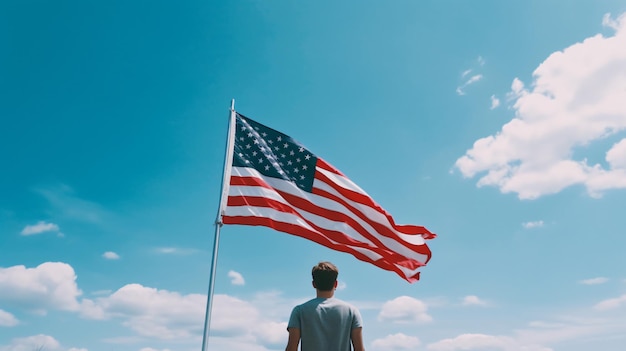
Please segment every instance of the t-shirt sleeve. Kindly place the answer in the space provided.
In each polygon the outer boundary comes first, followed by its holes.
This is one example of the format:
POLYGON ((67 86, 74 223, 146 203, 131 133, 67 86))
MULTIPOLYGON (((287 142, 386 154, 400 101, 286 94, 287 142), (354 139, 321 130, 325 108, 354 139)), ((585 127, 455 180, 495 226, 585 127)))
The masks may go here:
POLYGON ((353 308, 353 310, 352 329, 359 328, 363 327, 362 318, 358 309, 357 308, 353 308))
POLYGON ((292 328, 296 328, 301 329, 300 317, 300 313, 299 306, 297 306, 292 310, 288 324, 287 329, 292 328))

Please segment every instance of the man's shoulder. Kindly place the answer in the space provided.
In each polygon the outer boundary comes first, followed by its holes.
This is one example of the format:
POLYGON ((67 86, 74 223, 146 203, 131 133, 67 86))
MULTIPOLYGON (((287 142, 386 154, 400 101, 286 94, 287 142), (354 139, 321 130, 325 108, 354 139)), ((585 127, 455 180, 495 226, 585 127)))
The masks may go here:
POLYGON ((314 298, 309 300, 294 307, 294 309, 305 309, 303 310, 312 309, 317 309, 318 307, 325 308, 337 308, 345 310, 349 310, 358 311, 358 309, 353 305, 343 300, 334 297, 332 298, 326 298, 328 299, 320 298, 314 298))
POLYGON ((353 305, 343 300, 339 299, 332 297, 334 298, 326 299, 322 304, 324 308, 327 308, 337 310, 344 311, 344 313, 352 313, 350 314, 357 312, 358 314, 358 309, 353 305))
POLYGON ((293 309, 294 311, 306 309, 313 307, 319 304, 319 303, 318 299, 314 298, 299 304, 295 306, 294 307, 293 309))
POLYGON ((319 304, 320 300, 319 298, 313 298, 300 304, 295 307, 299 307, 303 306, 319 304))
POLYGON ((340 305, 355 307, 352 304, 340 299, 334 297, 328 300, 331 301, 329 302, 340 305))

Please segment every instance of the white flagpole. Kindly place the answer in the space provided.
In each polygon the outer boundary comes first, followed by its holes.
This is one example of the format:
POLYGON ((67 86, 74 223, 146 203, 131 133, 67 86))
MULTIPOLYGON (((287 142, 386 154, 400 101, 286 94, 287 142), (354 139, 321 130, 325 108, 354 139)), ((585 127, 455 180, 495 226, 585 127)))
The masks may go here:
POLYGON ((215 223, 215 233, 213 247, 213 251, 207 300, 203 334, 202 351, 207 351, 210 326, 210 320, 212 307, 214 284, 218 253, 219 240, 220 230, 223 224, 222 219, 223 211, 227 201, 230 177, 231 173, 234 144, 233 145, 235 133, 236 123, 234 105, 235 101, 234 98, 231 102, 229 121, 228 133, 224 164, 220 200, 217 217, 215 223))

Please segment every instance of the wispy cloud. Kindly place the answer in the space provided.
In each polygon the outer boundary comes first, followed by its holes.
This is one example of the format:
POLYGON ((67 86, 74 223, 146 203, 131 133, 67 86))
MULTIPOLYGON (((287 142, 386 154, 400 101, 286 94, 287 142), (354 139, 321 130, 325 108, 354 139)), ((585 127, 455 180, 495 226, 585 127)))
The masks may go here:
MULTIPOLYGON (((461 78, 465 82, 456 88, 456 93, 460 96, 466 95, 465 89, 469 86, 478 82, 483 79, 483 75, 479 74, 469 75, 475 70, 472 68, 468 68, 461 73, 461 78)), ((481 56, 477 56, 476 63, 478 64, 479 68, 485 65, 485 59, 481 56)))
POLYGON ((25 337, 16 338, 12 339, 10 344, 6 346, 6 348, 0 345, 0 350, 39 350, 60 350, 61 345, 56 339, 51 336, 41 334, 25 337))
POLYGON ((544 222, 543 220, 539 220, 537 221, 531 221, 522 223, 522 226, 526 229, 539 228, 544 226, 544 222))
POLYGON ((558 318, 554 320, 546 321, 536 320, 529 323, 527 328, 517 328, 507 335, 495 335, 471 333, 461 334, 452 338, 447 338, 427 345, 427 349, 433 351, 490 350, 513 351, 553 351, 552 345, 563 342, 572 343, 579 341, 586 341, 588 345, 591 338, 598 337, 603 339, 614 338, 620 338, 624 335, 625 325, 621 316, 616 319, 606 318, 598 318, 591 315, 570 315, 558 318))
POLYGON ((52 214, 59 217, 86 222, 95 223, 100 223, 112 215, 97 203, 78 197, 70 186, 62 184, 54 187, 38 188, 33 190, 50 202, 52 214))
POLYGON ((613 19, 610 13, 606 13, 603 17, 602 21, 602 25, 605 27, 611 28, 617 31, 619 29, 620 25, 620 24, 619 20, 617 20, 613 19))
POLYGON ((626 304, 626 294, 625 294, 615 298, 607 299, 600 302, 594 306, 594 309, 602 311, 605 310, 610 310, 618 308, 623 304, 626 304))
POLYGON ((345 290, 347 287, 346 283, 342 281, 338 281, 337 290, 340 291, 345 290))
POLYGON ((102 254, 103 259, 104 258, 110 260, 116 260, 120 259, 120 257, 117 253, 110 251, 108 251, 102 254))
POLYGON ((388 335, 383 338, 375 339, 372 343, 372 348, 375 350, 412 350, 419 346, 422 342, 417 337, 406 335, 402 333, 396 333, 398 334, 388 335))
POLYGON ((506 336, 471 333, 459 335, 453 338, 444 339, 427 345, 427 349, 433 351, 481 350, 490 349, 488 350, 517 351, 521 350, 530 351, 552 351, 552 349, 544 347, 540 345, 532 344, 528 344, 521 342, 515 338, 506 336))
POLYGON ((485 301, 474 295, 468 295, 463 298, 463 300, 462 304, 466 306, 486 306, 487 304, 485 301))
POLYGON ((456 91, 458 95, 465 95, 465 89, 469 86, 483 79, 483 75, 481 74, 477 74, 472 76, 464 82, 461 86, 457 87, 456 91))
POLYGON ((159 254, 180 255, 188 255, 196 253, 200 251, 201 250, 190 248, 168 247, 158 247, 160 248, 155 248, 155 252, 159 253, 159 254))
POLYGON ((43 221, 39 221, 39 222, 33 225, 28 225, 24 227, 20 234, 24 236, 28 236, 33 235, 40 234, 48 232, 54 232, 59 233, 59 226, 56 224, 43 221))
POLYGON ((231 280, 231 284, 236 285, 245 285, 245 281, 242 275, 238 272, 231 270, 228 272, 228 276, 231 280))
POLYGON ((495 95, 491 95, 490 100, 491 100, 491 104, 490 109, 493 110, 500 106, 500 101, 495 95))
POLYGON ((465 86, 475 83, 479 81, 483 78, 483 76, 482 74, 478 74, 471 77, 466 81, 465 86))
POLYGON ((0 327, 11 327, 15 326, 19 324, 19 322, 16 317, 12 314, 1 309, 0 310, 0 327))
POLYGON ((606 283, 609 279, 605 277, 597 277, 595 278, 594 278, 582 280, 578 282, 579 284, 588 285, 597 285, 601 284, 606 283))

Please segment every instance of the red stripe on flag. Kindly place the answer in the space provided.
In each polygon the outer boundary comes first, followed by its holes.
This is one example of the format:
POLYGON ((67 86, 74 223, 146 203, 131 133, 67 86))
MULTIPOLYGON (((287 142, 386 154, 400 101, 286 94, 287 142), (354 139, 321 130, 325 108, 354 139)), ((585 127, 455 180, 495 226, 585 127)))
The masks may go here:
POLYGON ((360 211, 341 198, 322 190, 314 188, 312 193, 325 197, 343 205, 352 213, 370 225, 377 233, 392 239, 396 242, 413 251, 428 256, 426 262, 430 259, 431 253, 426 244, 418 245, 412 244, 400 238, 388 227, 382 224, 372 220, 360 211))
MULTIPOLYGON (((384 245, 374 238, 373 242, 376 246, 372 246, 366 243, 357 240, 341 232, 324 228, 302 216, 296 208, 299 207, 294 204, 298 202, 302 203, 301 199, 293 196, 289 196, 294 201, 289 203, 297 207, 295 208, 278 201, 264 197, 248 196, 230 196, 228 199, 228 207, 244 206, 271 208, 278 211, 296 216, 304 221, 316 231, 311 231, 307 228, 302 227, 304 230, 326 238, 335 242, 345 245, 367 249, 374 252, 395 263, 405 262, 403 265, 413 269, 425 265, 415 260, 409 259, 385 247, 384 245)), ((349 223, 350 222, 359 227, 355 221, 347 216, 343 216, 344 223, 350 225, 353 229, 357 230, 362 234, 366 231, 362 228, 359 230, 349 223)), ((309 203, 309 209, 315 207, 323 212, 324 209, 309 203)), ((307 209, 306 212, 315 213, 307 209)), ((300 236, 298 232, 293 235, 300 236)), ((282 193, 281 195, 290 195, 282 193)))
POLYGON ((244 177, 240 176, 231 176, 230 183, 230 185, 234 185, 236 186, 241 185, 254 186, 258 186, 263 187, 269 189, 273 189, 273 187, 268 184, 262 178, 247 176, 244 177))
MULTIPOLYGON (((223 216, 223 224, 235 224, 257 226, 263 226, 272 228, 278 231, 305 238, 334 250, 352 254, 358 259, 375 265, 380 268, 395 272, 411 283, 419 280, 419 272, 410 277, 406 277, 404 272, 394 265, 382 260, 373 260, 367 256, 353 249, 349 246, 343 245, 338 245, 331 242, 325 237, 319 235, 315 232, 294 224, 281 222, 267 217, 237 216, 223 216)), ((417 266, 423 266, 421 264, 417 266)))
MULTIPOLYGON (((406 234, 424 234, 424 238, 434 238, 436 235, 427 230, 425 227, 412 225, 396 225, 392 216, 379 205, 369 196, 343 187, 334 182, 334 181, 321 172, 316 170, 315 178, 325 183, 330 186, 344 197, 358 203, 365 205, 374 209, 378 212, 384 215, 393 227, 395 229, 406 234)), ((314 193, 320 190, 313 188, 314 193)), ((318 165, 320 160, 318 158, 318 165)))
POLYGON ((436 237, 424 227, 412 225, 397 225, 391 216, 367 194, 340 171, 314 154, 290 137, 241 115, 235 114, 236 129, 231 130, 233 159, 226 206, 220 214, 222 223, 264 226, 305 238, 335 250, 350 253, 358 259, 371 263, 381 268, 395 272, 410 282, 419 280, 417 269, 430 260, 431 252, 423 240, 436 237))
MULTIPOLYGON (((431 252, 426 244, 412 244, 400 239, 393 229, 370 218, 347 199, 320 189, 314 188, 313 195, 309 196, 303 191, 300 196, 276 189, 261 175, 231 175, 230 186, 245 187, 252 189, 259 189, 257 193, 253 190, 244 195, 235 192, 227 198, 227 208, 246 207, 268 208, 300 218, 303 222, 308 224, 310 228, 282 222, 277 218, 264 214, 259 217, 240 215, 229 215, 227 210, 224 217, 240 219, 235 223, 224 221, 225 224, 244 224, 248 221, 254 222, 259 218, 266 218, 272 221, 262 223, 281 223, 300 228, 302 230, 289 233, 300 236, 335 249, 339 246, 346 247, 341 251, 353 253, 359 252, 353 248, 366 249, 382 257, 379 261, 383 261, 396 268, 391 269, 409 281, 416 279, 417 275, 407 276, 397 265, 410 270, 414 270, 424 265, 430 260, 431 252), (362 242, 337 230, 327 229, 305 218, 300 211, 304 211, 336 223, 347 225, 369 242, 362 242), (327 204, 320 202, 315 199, 328 201, 343 206, 343 212, 327 208, 327 204), (268 197, 268 190, 275 193, 280 200, 273 199, 268 197), (424 259, 415 259, 410 252, 424 256, 424 259), (369 230, 356 220, 356 217, 371 227, 369 230), (386 244, 381 241, 381 237, 386 237, 390 242, 386 244), (397 247, 388 245, 402 245, 408 253, 397 247)), ((375 211, 386 218, 386 212, 381 213, 378 207, 369 210, 375 211)), ((329 183, 333 182, 318 171, 329 183)), ((282 183, 283 180, 272 179, 272 184, 277 181, 282 183)), ((351 191, 343 194, 358 194, 351 191)), ((337 185, 331 184, 333 189, 337 189, 337 185)), ((376 265, 382 268, 380 262, 376 265)), ((365 206, 361 204, 356 206, 365 206)))
POLYGON ((318 157, 316 164, 316 167, 322 168, 323 169, 341 176, 345 177, 345 175, 340 171, 333 166, 322 159, 318 157))

